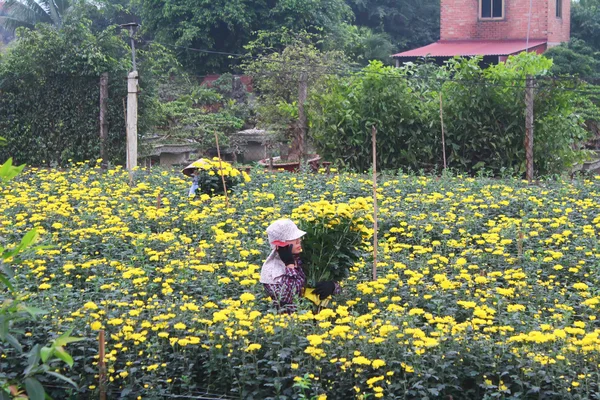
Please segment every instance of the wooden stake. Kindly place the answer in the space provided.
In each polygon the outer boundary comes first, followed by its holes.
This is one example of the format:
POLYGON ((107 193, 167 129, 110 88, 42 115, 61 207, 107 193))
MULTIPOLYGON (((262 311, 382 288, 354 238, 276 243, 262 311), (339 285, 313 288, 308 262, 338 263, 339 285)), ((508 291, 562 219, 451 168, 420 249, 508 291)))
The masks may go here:
POLYGON ((215 138, 217 150, 217 154, 219 159, 219 165, 220 173, 224 190, 226 203, 226 207, 229 208, 228 197, 227 188, 223 172, 222 163, 219 144, 218 141, 218 136, 215 130, 215 138))
POLYGON ((299 160, 300 162, 304 161, 306 154, 305 144, 307 131, 307 119, 304 108, 307 97, 307 74, 303 71, 300 75, 299 84, 298 107, 298 117, 299 133, 298 142, 299 160))
POLYGON ((517 249, 518 253, 518 257, 521 258, 523 253, 523 243, 524 235, 522 231, 520 229, 518 233, 517 249))
POLYGON ((443 160, 443 165, 444 171, 447 167, 446 155, 445 144, 445 135, 444 131, 443 112, 442 93, 441 89, 439 94, 440 108, 441 129, 442 144, 443 160))
POLYGON ((533 179, 534 172, 533 159, 534 122, 534 78, 529 74, 526 79, 526 89, 525 93, 526 111, 526 120, 525 118, 526 130, 524 144, 526 156, 526 178, 530 184, 533 179))
POLYGON ((378 239, 378 221, 377 216, 378 212, 377 199, 377 183, 376 150, 376 128, 374 124, 372 127, 372 140, 373 162, 373 189, 374 223, 373 246, 373 266, 372 277, 373 281, 377 280, 377 261, 378 239))
POLYGON ((108 111, 107 107, 108 99, 108 73, 101 73, 100 82, 100 113, 99 117, 100 121, 100 157, 102 160, 101 165, 102 169, 107 169, 108 163, 107 149, 108 129, 108 111))
POLYGON ((106 400, 106 385, 107 379, 106 374, 105 353, 105 334, 104 330, 99 330, 99 359, 98 363, 99 371, 99 382, 100 400, 106 400))

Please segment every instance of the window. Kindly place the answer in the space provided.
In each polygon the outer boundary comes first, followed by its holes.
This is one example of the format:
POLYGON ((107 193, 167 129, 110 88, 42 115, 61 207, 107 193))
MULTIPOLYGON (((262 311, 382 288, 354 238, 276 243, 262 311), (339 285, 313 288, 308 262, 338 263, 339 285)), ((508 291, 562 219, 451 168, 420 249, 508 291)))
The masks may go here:
POLYGON ((562 0, 556 0, 556 17, 558 18, 562 18, 562 0))
POLYGON ((504 16, 503 11, 504 13, 504 0, 480 0, 480 19, 502 19, 504 16))

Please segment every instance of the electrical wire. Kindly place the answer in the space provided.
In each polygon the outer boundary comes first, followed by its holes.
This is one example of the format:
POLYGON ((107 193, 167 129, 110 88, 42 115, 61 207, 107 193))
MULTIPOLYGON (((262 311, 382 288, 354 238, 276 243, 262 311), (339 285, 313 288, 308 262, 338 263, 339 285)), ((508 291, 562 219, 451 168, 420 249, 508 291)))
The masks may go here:
MULTIPOLYGON (((297 67, 299 72, 305 71, 305 68, 313 68, 308 71, 319 72, 316 68, 323 68, 327 69, 323 75, 331 75, 348 76, 355 73, 376 74, 401 79, 409 79, 436 80, 444 82, 448 81, 457 82, 472 82, 475 80, 464 79, 423 77, 416 75, 403 75, 389 74, 384 72, 364 71, 364 67, 354 66, 325 66, 320 62, 291 62, 288 60, 279 60, 271 59, 267 61, 284 64, 289 67, 297 67)), ((145 42, 150 43, 155 43, 167 47, 173 47, 185 49, 191 51, 209 54, 217 54, 249 59, 260 59, 260 56, 254 56, 247 54, 220 52, 215 51, 175 45, 162 43, 154 40, 145 42)), ((600 78, 594 77, 584 77, 542 76, 536 78, 537 81, 542 80, 574 80, 587 82, 590 81, 600 81, 600 78)), ((525 82, 527 78, 511 77, 504 80, 508 82, 517 81, 521 81, 525 82)), ((211 75, 193 75, 197 77, 205 77, 211 75)))
POLYGON ((529 4, 528 23, 526 38, 526 47, 525 51, 527 52, 529 49, 529 39, 531 26, 532 12, 532 0, 530 0, 529 4))
MULTIPOLYGON (((525 82, 527 78, 513 77, 502 79, 495 79, 492 84, 484 79, 471 79, 448 77, 434 77, 406 74, 400 75, 391 73, 370 71, 365 71, 364 67, 347 65, 343 66, 323 66, 322 62, 308 62, 304 61, 292 62, 288 60, 277 60, 271 59, 267 62, 278 62, 286 65, 288 71, 276 72, 260 72, 260 76, 273 76, 304 72, 310 72, 320 75, 325 75, 343 77, 366 75, 377 75, 387 77, 394 79, 411 80, 417 79, 425 81, 452 82, 470 84, 481 84, 487 87, 502 87, 522 89, 526 86, 510 84, 506 85, 501 85, 496 82, 510 82, 508 83, 519 81, 525 82)), ((254 56, 247 54, 224 52, 202 49, 163 43, 153 40, 146 40, 145 43, 155 43, 167 47, 173 47, 201 53, 223 55, 233 57, 258 60, 261 56, 254 56)), ((549 80, 554 81, 558 80, 563 81, 583 82, 590 83, 590 81, 600 81, 600 78, 592 77, 570 77, 548 76, 535 77, 537 82, 549 80)), ((211 75, 191 75, 197 78, 205 78, 211 75)), ((555 89, 576 91, 562 87, 555 89)), ((3 85, 6 79, 0 82, 0 89, 3 85)), ((581 93, 590 93, 588 90, 581 93)), ((531 11, 529 15, 531 18, 531 11)))
MULTIPOLYGON (((489 80, 482 76, 471 79, 451 77, 420 76, 416 74, 397 74, 392 72, 372 71, 365 71, 362 67, 325 65, 315 62, 291 62, 284 60, 267 60, 271 62, 280 62, 286 65, 284 71, 262 71, 253 75, 266 77, 271 76, 280 76, 286 79, 292 78, 293 74, 308 72, 322 76, 346 77, 379 76, 407 81, 418 80, 425 82, 437 82, 441 84, 448 82, 459 83, 467 85, 516 89, 525 89, 526 78, 517 77, 489 80)), ((588 89, 577 89, 573 87, 580 87, 582 82, 590 84, 590 81, 600 81, 600 78, 582 77, 547 76, 535 77, 539 88, 543 88, 546 82, 554 83, 559 82, 572 83, 573 88, 555 86, 551 89, 593 95, 600 95, 600 91, 588 89)), ((150 43, 156 43, 162 45, 183 48, 188 50, 211 54, 218 54, 255 59, 260 57, 236 53, 216 52, 214 51, 174 45, 169 45, 155 41, 146 41, 150 43)), ((0 89, 7 84, 7 77, 0 82, 0 89)), ((190 75, 199 78, 204 78, 210 75, 190 75)), ((72 75, 77 78, 83 75, 72 75)), ((20 80, 16 76, 14 80, 20 80)), ((94 77, 89 75, 90 79, 94 77)))
MULTIPOLYGON (((192 399, 201 400, 231 400, 238 399, 238 397, 234 397, 226 394, 219 394, 208 392, 200 392, 198 393, 192 393, 180 395, 163 393, 159 397, 168 398, 192 399)), ((56 389, 60 389, 66 391, 78 391, 80 390, 71 386, 61 386, 44 383, 43 386, 46 388, 56 389)), ((133 393, 137 394, 141 395, 141 393, 133 393)))

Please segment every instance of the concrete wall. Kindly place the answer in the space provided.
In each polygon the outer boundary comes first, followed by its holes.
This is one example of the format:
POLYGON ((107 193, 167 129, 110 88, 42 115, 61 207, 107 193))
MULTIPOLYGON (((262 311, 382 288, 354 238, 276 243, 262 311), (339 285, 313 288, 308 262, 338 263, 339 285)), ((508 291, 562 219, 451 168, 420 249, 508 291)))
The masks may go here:
POLYGON ((161 153, 160 158, 160 165, 163 166, 168 166, 176 164, 181 164, 186 163, 189 157, 189 153, 185 152, 187 153, 172 154, 174 153, 161 153))
POLYGON ((265 158, 266 151, 265 147, 262 143, 249 141, 247 144, 241 146, 243 150, 243 158, 244 162, 249 162, 258 161, 265 158))

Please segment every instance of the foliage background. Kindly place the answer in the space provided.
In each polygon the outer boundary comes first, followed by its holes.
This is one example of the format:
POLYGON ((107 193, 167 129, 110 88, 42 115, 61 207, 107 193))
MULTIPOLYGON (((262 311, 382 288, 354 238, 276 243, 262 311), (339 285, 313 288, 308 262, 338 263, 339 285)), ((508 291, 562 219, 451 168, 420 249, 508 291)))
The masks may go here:
MULTIPOLYGON (((551 60, 531 54, 522 54, 511 58, 505 63, 483 69, 479 65, 479 59, 455 59, 440 68, 426 64, 406 66, 402 68, 386 67, 376 61, 360 72, 349 76, 331 77, 326 90, 313 92, 311 100, 311 133, 318 151, 327 158, 344 166, 360 171, 367 171, 372 164, 371 143, 371 125, 377 126, 378 168, 385 169, 436 170, 443 166, 440 111, 440 92, 443 103, 445 144, 449 167, 472 173, 484 168, 498 175, 506 171, 513 174, 520 174, 524 171, 525 156, 523 142, 525 124, 524 120, 525 76, 530 73, 540 78, 547 74, 552 64, 551 60)), ((535 108, 535 140, 534 165, 539 175, 558 173, 586 156, 581 147, 588 136, 579 112, 586 98, 570 90, 569 82, 542 79, 536 89, 535 108)), ((587 109, 594 110, 595 106, 588 104, 587 109)))
MULTIPOLYGON (((7 140, 7 147, 0 149, 0 156, 6 157, 13 156, 16 162, 34 165, 66 165, 70 160, 78 161, 98 158, 99 153, 99 82, 101 73, 109 72, 108 120, 109 124, 108 154, 111 161, 117 163, 124 161, 125 126, 123 100, 127 95, 127 75, 131 61, 127 44, 116 27, 112 26, 95 36, 90 27, 93 22, 74 12, 68 16, 60 30, 47 25, 39 25, 36 30, 23 29, 18 31, 19 39, 0 57, 0 129, 7 140)), ((175 61, 161 46, 154 45, 137 52, 141 67, 140 71, 139 120, 138 130, 142 136, 157 122, 158 115, 157 88, 159 79, 175 61)))

